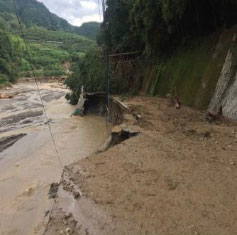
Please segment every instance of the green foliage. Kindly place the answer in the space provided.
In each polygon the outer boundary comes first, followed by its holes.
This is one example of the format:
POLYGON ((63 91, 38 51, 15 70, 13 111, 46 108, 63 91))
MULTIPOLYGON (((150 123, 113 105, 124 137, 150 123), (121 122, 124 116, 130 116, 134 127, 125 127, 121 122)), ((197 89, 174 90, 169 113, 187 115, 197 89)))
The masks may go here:
POLYGON ((95 42, 94 41, 78 35, 76 34, 69 33, 62 31, 51 31, 41 27, 34 26, 34 27, 27 28, 27 30, 25 30, 25 34, 28 41, 33 42, 45 43, 53 45, 55 45, 60 49, 72 52, 83 52, 83 53, 89 49, 95 42))
POLYGON ((101 33, 98 37, 98 42, 103 45, 108 45, 111 50, 120 52, 127 51, 131 49, 137 49, 139 40, 135 35, 131 33, 130 28, 129 13, 133 5, 134 0, 107 0, 107 10, 105 14, 105 19, 102 25, 102 29, 101 33))
MULTIPOLYGON (((41 24, 48 28, 57 29, 57 28, 48 27, 43 21, 35 22, 37 17, 42 18, 44 13, 51 14, 41 7, 35 8, 39 4, 33 0, 26 0, 29 2, 17 1, 19 14, 21 15, 21 20, 27 24, 23 25, 23 29, 28 45, 29 53, 32 58, 31 62, 34 68, 36 76, 45 77, 60 77, 66 75, 66 71, 62 64, 71 59, 71 52, 75 56, 82 57, 89 48, 96 43, 92 40, 74 33, 62 31, 64 28, 59 25, 60 31, 47 30, 46 28, 36 26, 41 24), (28 19, 24 17, 25 11, 35 12, 36 16, 28 19), (24 11, 20 8, 25 4, 27 4, 24 11)), ((4 74, 8 77, 8 81, 13 82, 15 81, 17 77, 22 76, 31 77, 32 73, 28 53, 26 53, 26 47, 23 40, 20 37, 22 36, 20 31, 19 24, 15 15, 14 8, 10 1, 0 0, 0 26, 0 43, 1 41, 0 50, 0 73, 4 74)), ((49 21, 54 25, 55 21, 49 21)))
POLYGON ((198 1, 194 0, 114 0, 108 0, 105 20, 102 25, 102 31, 99 40, 100 44, 105 45, 109 45, 111 51, 129 51, 145 49, 148 55, 160 56, 171 52, 181 43, 188 42, 188 39, 207 35, 222 27, 229 27, 237 23, 237 19, 236 15, 237 9, 237 0, 202 0, 198 1))
MULTIPOLYGON (((16 3, 18 12, 22 22, 27 26, 31 26, 35 25, 45 27, 46 29, 53 30, 59 30, 72 31, 72 26, 65 20, 53 14, 46 8, 44 4, 39 2, 36 0, 17 0, 16 3)), ((14 7, 12 1, 13 0, 0 0, 0 8, 2 12, 6 12, 10 13, 15 14, 14 7)))
POLYGON ((100 28, 101 24, 97 22, 88 22, 83 24, 79 27, 75 27, 75 32, 78 34, 91 39, 95 40, 100 30, 100 28))
POLYGON ((62 66, 63 63, 71 60, 72 55, 81 57, 79 56, 83 55, 90 48, 96 43, 91 40, 81 36, 74 34, 61 31, 52 31, 45 29, 41 27, 34 26, 27 29, 25 33, 27 40, 30 44, 30 53, 32 58, 32 62, 34 66, 38 76, 51 77, 53 76, 58 77, 65 75, 65 70, 62 66))
MULTIPOLYGON (((235 2, 231 0, 225 1, 225 8, 222 0, 201 0, 197 2, 196 0, 107 0, 107 6, 104 20, 101 32, 98 38, 98 42, 102 48, 109 47, 109 53, 136 51, 146 50, 147 60, 159 60, 158 64, 155 70, 152 84, 149 91, 153 95, 157 94, 164 95, 178 85, 184 83, 181 90, 183 100, 188 100, 189 94, 195 94, 196 89, 200 86, 200 81, 194 75, 204 68, 209 59, 206 54, 204 46, 202 53, 197 49, 199 57, 193 59, 193 54, 186 53, 177 57, 171 57, 180 48, 193 49, 192 44, 194 37, 201 38, 215 32, 217 28, 230 26, 237 22, 233 16, 237 9, 235 2)), ((79 59, 78 65, 74 68, 72 76, 67 81, 67 85, 73 92, 70 98, 75 103, 80 93, 80 89, 82 85, 87 87, 89 91, 105 90, 105 80, 106 78, 104 60, 102 55, 94 54, 90 50, 83 59, 79 59)), ((116 63, 110 66, 111 86, 111 92, 118 93, 130 91, 133 93, 140 89, 146 65, 146 60, 134 63, 116 63)), ((191 96, 188 104, 193 104, 194 102, 191 96)))
MULTIPOLYGON (((80 94, 82 85, 90 92, 95 92, 100 91, 105 92, 107 88, 107 75, 105 54, 100 47, 92 47, 83 57, 77 56, 73 56, 72 60, 73 64, 71 68, 72 72, 72 75, 68 77, 65 83, 69 89, 73 92, 65 97, 69 99, 71 104, 77 104, 80 94)), ((136 64, 132 63, 128 64, 123 64, 119 65, 115 64, 110 66, 110 77, 111 83, 110 92, 119 94, 117 93, 135 94, 141 88, 142 82, 142 76, 139 75, 143 73, 144 66, 143 68, 142 62, 136 64)))
POLYGON ((24 52, 25 49, 24 44, 21 38, 15 35, 14 35, 5 28, 0 25, 0 76, 1 74, 0 84, 3 83, 13 82, 16 80, 18 72, 18 68, 21 63, 20 57, 23 56, 24 52))
POLYGON ((74 62, 72 67, 71 68, 73 72, 71 76, 66 80, 65 84, 72 90, 72 94, 66 97, 71 101, 72 104, 76 104, 78 100, 82 86, 86 87, 87 90, 92 92, 99 91, 105 91, 106 85, 106 75, 105 64, 103 58, 103 54, 101 48, 95 47, 93 48, 92 48, 86 53, 84 57, 80 58, 81 57, 75 58, 74 57, 74 62))
POLYGON ((3 74, 0 73, 0 87, 6 85, 8 85, 9 81, 7 75, 3 74))
MULTIPOLYGON (((33 66, 35 71, 38 76, 50 77, 54 76, 55 77, 59 77, 65 74, 65 71, 63 67, 62 68, 62 63, 69 60, 70 58, 69 54, 67 51, 61 50, 56 47, 54 47, 51 45, 35 43, 31 43, 29 47, 31 57, 33 66)), ((26 76, 30 70, 30 66, 28 62, 28 61, 25 60, 24 67, 22 65, 22 71, 21 75, 26 76)))
POLYGON ((146 75, 144 83, 150 85, 146 87, 146 92, 151 95, 157 95, 161 97, 164 97, 173 93, 175 87, 177 88, 179 97, 183 104, 201 109, 207 109, 208 105, 216 87, 216 84, 219 78, 228 50, 237 51, 232 45, 234 45, 233 38, 234 33, 236 29, 224 31, 221 35, 218 33, 193 41, 192 48, 182 45, 180 45, 173 54, 166 57, 161 61, 159 58, 148 70, 152 72, 151 78, 146 75))

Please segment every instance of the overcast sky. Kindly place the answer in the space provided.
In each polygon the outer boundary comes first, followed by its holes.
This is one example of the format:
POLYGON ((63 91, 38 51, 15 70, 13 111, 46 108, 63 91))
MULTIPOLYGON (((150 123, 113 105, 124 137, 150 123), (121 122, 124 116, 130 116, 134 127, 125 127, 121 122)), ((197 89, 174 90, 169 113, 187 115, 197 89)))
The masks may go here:
POLYGON ((98 0, 39 0, 37 1, 43 2, 50 11, 63 18, 73 25, 79 26, 83 23, 85 22, 96 21, 100 22, 101 21, 99 12, 98 0))

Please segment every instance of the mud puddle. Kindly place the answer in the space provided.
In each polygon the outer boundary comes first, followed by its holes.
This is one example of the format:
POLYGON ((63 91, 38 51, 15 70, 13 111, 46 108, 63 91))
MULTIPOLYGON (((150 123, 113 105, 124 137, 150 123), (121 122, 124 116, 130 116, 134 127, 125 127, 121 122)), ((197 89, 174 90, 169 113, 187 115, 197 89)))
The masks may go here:
MULTIPOLYGON (((12 99, 0 100, 0 151, 0 183, 0 196, 1 200, 0 209, 0 234, 23 235, 42 234, 44 230, 47 219, 46 212, 51 209, 53 201, 49 199, 48 192, 51 184, 60 181, 62 170, 55 152, 47 125, 46 124, 47 120, 42 112, 42 106, 37 89, 34 84, 28 83, 23 83, 15 86, 8 91, 16 94, 12 99), (22 136, 23 133, 27 135, 22 136)), ((57 84, 54 85, 45 83, 40 85, 41 93, 56 144, 63 166, 70 164, 83 158, 95 152, 101 145, 107 137, 106 126, 105 119, 91 115, 83 118, 77 117, 70 117, 75 108, 69 105, 64 98, 66 90, 59 88, 57 84)))

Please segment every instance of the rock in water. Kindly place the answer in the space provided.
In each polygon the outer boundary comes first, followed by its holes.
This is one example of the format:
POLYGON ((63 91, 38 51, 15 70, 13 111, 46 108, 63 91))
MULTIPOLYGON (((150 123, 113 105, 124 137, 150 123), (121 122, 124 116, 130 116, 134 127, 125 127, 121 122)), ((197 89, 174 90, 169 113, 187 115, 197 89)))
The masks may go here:
POLYGON ((59 189, 59 184, 57 183, 53 183, 50 185, 50 189, 48 195, 49 193, 49 198, 56 198, 57 197, 58 187, 59 189))

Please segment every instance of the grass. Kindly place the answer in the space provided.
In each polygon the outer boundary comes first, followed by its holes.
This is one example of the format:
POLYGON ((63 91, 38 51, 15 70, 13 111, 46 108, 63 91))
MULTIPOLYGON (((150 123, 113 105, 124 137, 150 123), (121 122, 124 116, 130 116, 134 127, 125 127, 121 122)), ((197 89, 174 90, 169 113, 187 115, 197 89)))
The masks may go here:
MULTIPOLYGON (((69 60, 70 56, 70 55, 67 51, 59 49, 53 45, 42 44, 38 43, 30 43, 29 46, 30 53, 32 60, 33 65, 37 76, 43 76, 47 77, 52 76, 61 76, 65 74, 65 70, 63 69, 62 64, 65 61, 69 60)), ((21 76, 31 76, 31 68, 27 58, 26 58, 22 60, 21 72, 21 76)))
POLYGON ((188 48, 183 46, 177 49, 175 53, 161 61, 158 61, 152 69, 153 78, 152 78, 147 92, 151 95, 155 95, 163 97, 168 94, 172 94, 174 87, 177 87, 181 102, 189 106, 193 106, 200 109, 206 109, 215 90, 216 84, 220 75, 223 64, 229 48, 232 46, 232 42, 233 34, 227 31, 226 32, 215 34, 205 38, 200 39, 195 42, 193 46, 188 48))
POLYGON ((59 49, 65 50, 69 52, 81 52, 85 53, 91 46, 95 44, 95 41, 89 39, 82 36, 76 35, 78 34, 69 33, 61 31, 52 31, 39 27, 34 26, 27 29, 26 34, 27 39, 30 41, 51 45, 58 48, 59 49))

